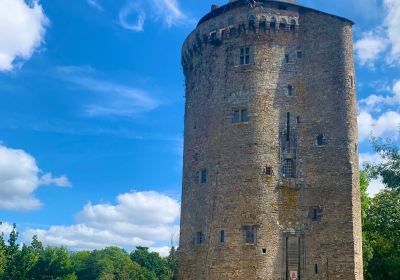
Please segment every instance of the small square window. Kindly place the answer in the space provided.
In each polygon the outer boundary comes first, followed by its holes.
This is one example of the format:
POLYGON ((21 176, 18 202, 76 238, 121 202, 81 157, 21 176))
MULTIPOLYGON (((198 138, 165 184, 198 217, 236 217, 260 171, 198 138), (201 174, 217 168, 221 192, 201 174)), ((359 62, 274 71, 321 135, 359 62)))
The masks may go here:
POLYGON ((256 226, 244 226, 243 228, 244 232, 245 244, 255 244, 256 242, 256 226))
POLYGON ((273 170, 271 166, 266 166, 264 169, 264 174, 268 176, 272 176, 273 174, 273 170))
POLYGON ((301 51, 297 51, 297 58, 300 59, 304 56, 303 55, 301 51))
POLYGON ((198 180, 199 178, 199 183, 203 184, 206 183, 207 183, 208 176, 208 172, 207 169, 202 169, 199 173, 198 178, 199 176, 198 180))
POLYGON ((265 254, 267 253, 267 249, 266 248, 262 248, 262 253, 265 254))

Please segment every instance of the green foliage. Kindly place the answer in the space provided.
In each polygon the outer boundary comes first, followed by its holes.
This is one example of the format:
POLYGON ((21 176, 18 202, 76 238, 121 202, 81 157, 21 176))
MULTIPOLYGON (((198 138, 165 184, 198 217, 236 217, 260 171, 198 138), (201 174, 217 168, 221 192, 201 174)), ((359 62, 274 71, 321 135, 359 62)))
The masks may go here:
POLYGON ((400 155, 398 147, 392 143, 383 143, 375 138, 372 139, 373 146, 376 152, 383 158, 383 162, 378 164, 369 164, 366 168, 368 175, 372 178, 382 177, 384 185, 391 189, 395 190, 400 191, 400 155))
POLYGON ((83 280, 88 279, 94 279, 109 280, 113 279, 126 280, 130 279, 157 280, 156 276, 140 266, 139 264, 132 262, 129 255, 126 251, 116 247, 109 247, 102 250, 95 250, 90 253, 76 253, 73 257, 75 264, 78 264, 77 273, 78 278, 83 280))
POLYGON ((365 276, 366 280, 396 280, 400 279, 400 197, 400 193, 394 190, 387 189, 382 191, 373 198, 371 199, 371 203, 367 213, 366 222, 364 226, 366 241, 372 249, 373 254, 368 263, 367 272, 365 276))
POLYGON ((173 280, 177 280, 178 278, 178 251, 173 245, 170 251, 169 255, 166 259, 168 266, 169 269, 171 274, 169 279, 173 280))
MULTIPOLYGON (((4 239, 4 235, 1 231, 0 236, 0 279, 4 278, 3 277, 5 267, 6 257, 6 247, 4 239)), ((3 222, 0 222, 0 226, 2 223, 3 222)))
POLYGON ((19 277, 20 271, 19 273, 18 261, 20 254, 19 247, 19 243, 18 245, 17 241, 19 234, 16 229, 16 224, 13 224, 13 229, 9 236, 8 245, 5 246, 6 259, 4 273, 3 277, 6 279, 12 280, 16 280, 20 279, 19 277))
POLYGON ((171 279, 172 272, 170 270, 168 266, 167 260, 161 258, 158 253, 149 252, 147 247, 137 247, 137 249, 130 254, 132 261, 136 262, 141 266, 152 272, 156 275, 158 280, 166 280, 171 279))

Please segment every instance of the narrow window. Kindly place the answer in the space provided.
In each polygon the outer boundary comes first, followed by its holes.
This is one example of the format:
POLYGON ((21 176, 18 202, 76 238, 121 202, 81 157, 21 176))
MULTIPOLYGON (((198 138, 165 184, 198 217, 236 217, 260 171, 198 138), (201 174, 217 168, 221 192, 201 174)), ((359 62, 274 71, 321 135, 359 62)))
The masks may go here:
POLYGON ((279 25, 279 29, 282 30, 286 30, 286 28, 287 24, 285 19, 282 19, 279 25))
POLYGON ((275 30, 276 30, 276 21, 275 17, 272 17, 270 23, 270 29, 275 30))
POLYGON ((301 51, 297 51, 297 58, 300 59, 303 57, 302 52, 301 51))
POLYGON ((221 39, 225 39, 226 37, 226 33, 227 35, 226 30, 227 29, 223 29, 221 32, 221 39))
POLYGON ((259 30, 263 32, 265 32, 266 28, 266 20, 265 19, 261 21, 260 20, 259 26, 259 30))
POLYGON ((244 229, 245 244, 255 244, 256 240, 256 227, 254 226, 245 226, 244 229))
POLYGON ((253 15, 249 17, 249 30, 251 31, 255 31, 255 18, 253 15))
POLYGON ((292 85, 288 85, 287 90, 288 88, 288 92, 287 93, 289 97, 292 97, 294 94, 294 90, 292 85))
POLYGON ((266 254, 267 253, 267 249, 265 248, 263 248, 262 251, 263 254, 266 254))
POLYGON ((204 236, 202 232, 197 232, 195 238, 195 244, 199 245, 204 243, 204 236))
POLYGON ((200 183, 205 184, 203 183, 207 183, 207 176, 208 174, 207 169, 205 169, 201 170, 201 172, 200 183))
POLYGON ((320 134, 317 136, 317 140, 316 143, 317 141, 317 146, 322 146, 326 145, 326 139, 324 135, 325 134, 320 134))
POLYGON ((296 22, 293 18, 290 22, 290 28, 289 28, 291 32, 295 32, 296 28, 296 22))
POLYGON ((240 51, 240 65, 246 65, 250 64, 250 47, 244 47, 246 48, 241 48, 240 51))
POLYGON ((240 122, 240 110, 234 110, 233 119, 233 123, 236 123, 240 122))
POLYGON ((219 234, 219 241, 221 244, 225 243, 225 231, 223 230, 221 230, 219 234))
POLYGON ((288 63, 289 63, 290 59, 289 58, 289 54, 285 54, 285 62, 288 63))
POLYGON ((247 122, 248 120, 248 116, 247 109, 242 109, 241 112, 241 122, 247 122))
POLYGON ((210 35, 210 39, 211 41, 215 41, 217 39, 217 35, 216 31, 212 32, 210 35))
POLYGON ((293 160, 291 159, 285 159, 284 161, 282 173, 283 173, 283 177, 290 178, 294 178, 295 176, 293 160))
POLYGON ((302 123, 301 122, 301 120, 300 116, 296 116, 298 117, 296 119, 298 124, 302 123))
POLYGON ((354 80, 352 75, 349 76, 350 83, 350 87, 353 88, 354 86, 354 80))
POLYGON ((318 274, 318 264, 315 264, 315 274, 318 274))

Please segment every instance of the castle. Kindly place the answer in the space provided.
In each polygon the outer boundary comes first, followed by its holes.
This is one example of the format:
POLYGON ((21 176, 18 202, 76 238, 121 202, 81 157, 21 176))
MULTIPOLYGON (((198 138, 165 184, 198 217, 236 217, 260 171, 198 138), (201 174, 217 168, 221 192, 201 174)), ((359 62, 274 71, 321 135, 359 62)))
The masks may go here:
POLYGON ((360 198, 358 160, 355 77, 352 36, 352 21, 303 6, 291 0, 237 0, 220 7, 213 5, 210 12, 201 19, 197 27, 186 39, 182 52, 182 63, 186 80, 186 94, 182 207, 179 255, 181 280, 261 279, 270 280, 307 280, 316 279, 363 280, 360 198))

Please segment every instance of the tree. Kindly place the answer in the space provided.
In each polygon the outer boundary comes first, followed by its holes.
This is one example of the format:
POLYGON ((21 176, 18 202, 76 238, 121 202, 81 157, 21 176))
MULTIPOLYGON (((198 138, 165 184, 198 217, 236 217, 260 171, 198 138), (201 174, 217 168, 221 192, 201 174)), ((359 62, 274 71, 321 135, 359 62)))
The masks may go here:
MULTIPOLYGON (((4 269, 5 269, 6 255, 6 247, 4 239, 4 235, 2 231, 0 234, 0 279, 3 279, 4 269)), ((2 225, 2 222, 0 222, 0 225, 2 225)))
POLYGON ((400 157, 399 148, 394 144, 390 142, 385 143, 373 137, 372 142, 374 149, 382 158, 384 162, 377 164, 371 164, 367 165, 366 169, 368 173, 369 177, 373 178, 382 177, 384 185, 391 189, 395 190, 400 191, 400 157))
POLYGON ((373 256, 373 250, 365 230, 367 215, 370 203, 370 199, 367 192, 368 187, 369 183, 369 179, 364 171, 360 171, 360 179, 361 201, 362 223, 363 229, 363 233, 362 231, 363 239, 363 252, 364 272, 365 276, 368 272, 368 267, 369 263, 373 256))
POLYGON ((47 247, 41 251, 36 265, 33 270, 31 278, 32 280, 41 279, 70 280, 77 279, 74 270, 71 259, 69 253, 65 247, 47 247))
POLYGON ((400 279, 400 196, 400 192, 390 189, 385 189, 372 198, 367 213, 364 228, 366 239, 373 252, 371 258, 368 262, 367 271, 365 278, 367 280, 396 280, 400 279))
POLYGON ((167 261, 161 257, 158 253, 150 252, 149 253, 148 248, 144 247, 137 247, 137 249, 130 254, 132 260, 150 271, 154 272, 158 279, 163 280, 167 280, 171 279, 170 276, 172 274, 168 266, 167 261))
POLYGON ((88 257, 87 255, 73 257, 73 259, 80 259, 80 269, 77 273, 78 279, 87 280, 91 279, 108 280, 115 280, 113 279, 124 280, 134 279, 143 280, 157 280, 155 274, 146 270, 136 263, 131 261, 129 254, 126 251, 116 247, 108 247, 102 250, 95 250, 90 253, 88 257))
POLYGON ((169 256, 167 258, 167 264, 171 274, 169 279, 173 280, 177 280, 178 278, 178 251, 173 245, 170 250, 169 256))
POLYGON ((6 262, 5 261, 4 276, 2 276, 6 279, 12 280, 16 280, 20 279, 19 276, 19 272, 18 261, 20 253, 19 249, 19 245, 17 241, 19 234, 16 228, 16 224, 13 224, 13 228, 9 236, 8 244, 5 246, 6 262))

